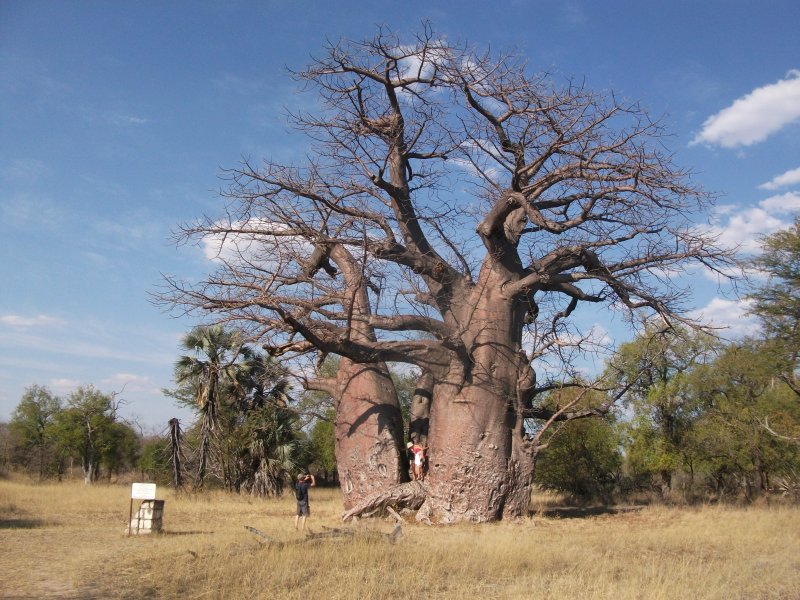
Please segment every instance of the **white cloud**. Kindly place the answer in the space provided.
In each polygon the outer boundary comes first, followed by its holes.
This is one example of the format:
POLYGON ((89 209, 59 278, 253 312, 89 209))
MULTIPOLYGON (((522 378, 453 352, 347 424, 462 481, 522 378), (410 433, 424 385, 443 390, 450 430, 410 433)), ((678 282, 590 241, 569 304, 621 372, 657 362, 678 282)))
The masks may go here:
POLYGON ((800 184, 800 166, 775 177, 771 180, 759 186, 760 189, 773 190, 792 185, 800 184))
POLYGON ((23 329, 34 327, 44 327, 60 325, 65 322, 57 318, 46 315, 37 315, 32 317, 28 316, 29 317, 14 314, 0 315, 0 323, 11 327, 23 329))
POLYGON ((756 334, 759 329, 759 325, 755 317, 747 313, 752 305, 752 300, 731 300, 715 297, 705 307, 689 313, 689 317, 698 321, 725 330, 721 332, 724 337, 739 337, 756 334))
POLYGON ((727 248, 738 248, 746 252, 757 252, 760 247, 760 238, 783 228, 788 227, 789 223, 783 221, 761 207, 754 207, 730 215, 728 221, 723 225, 715 225, 710 228, 709 233, 717 238, 717 243, 721 246, 727 248))
POLYGON ((762 141, 787 125, 800 119, 800 70, 791 70, 785 78, 775 83, 763 86, 736 100, 733 104, 707 119, 703 125, 703 129, 690 144, 704 143, 729 148, 740 146, 748 146, 762 141))
POLYGON ((216 231, 203 237, 201 243, 204 255, 209 260, 217 262, 235 263, 241 260, 255 260, 257 256, 262 263, 268 259, 275 263, 285 251, 298 256, 312 252, 310 244, 298 236, 274 236, 270 233, 278 234, 288 229, 285 224, 269 222, 261 219, 251 219, 246 222, 234 222, 229 225, 221 222, 215 224, 216 231))
POLYGON ((720 246, 727 248, 737 248, 746 253, 755 253, 760 251, 762 238, 777 231, 791 226, 794 215, 800 213, 800 193, 789 192, 771 196, 759 202, 757 206, 744 209, 731 205, 724 205, 717 208, 714 215, 714 224, 704 232, 716 237, 720 246))
POLYGON ((761 207, 769 212, 780 214, 788 214, 800 211, 800 194, 795 192, 788 192, 783 194, 772 196, 758 203, 761 207))
POLYGON ((35 227, 48 230, 56 230, 62 227, 67 217, 61 207, 47 198, 26 193, 19 193, 0 201, 0 218, 5 225, 20 229, 35 227))

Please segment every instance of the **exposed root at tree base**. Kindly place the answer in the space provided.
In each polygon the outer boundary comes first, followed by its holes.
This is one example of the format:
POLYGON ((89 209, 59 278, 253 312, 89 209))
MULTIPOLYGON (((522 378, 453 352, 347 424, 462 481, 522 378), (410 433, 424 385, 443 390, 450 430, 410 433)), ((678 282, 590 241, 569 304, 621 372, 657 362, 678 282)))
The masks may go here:
POLYGON ((427 496, 424 484, 418 481, 412 481, 392 487, 388 490, 372 495, 359 505, 345 512, 342 517, 343 521, 356 517, 369 517, 385 513, 388 508, 417 510, 422 506, 427 496))

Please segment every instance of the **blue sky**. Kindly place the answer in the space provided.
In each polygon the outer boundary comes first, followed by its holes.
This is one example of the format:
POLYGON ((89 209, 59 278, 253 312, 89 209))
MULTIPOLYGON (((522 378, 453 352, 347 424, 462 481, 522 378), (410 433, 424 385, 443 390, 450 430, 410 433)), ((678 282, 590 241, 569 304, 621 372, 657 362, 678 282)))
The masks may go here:
MULTIPOLYGON (((381 23, 400 33, 415 31, 426 18, 442 36, 496 49, 516 49, 526 56, 532 69, 585 80, 589 86, 642 102, 655 116, 662 116, 674 135, 669 143, 678 163, 696 171, 695 182, 720 195, 713 225, 724 241, 754 251, 758 236, 789 225, 800 206, 800 3, 793 1, 551 2, 524 0, 492 3, 472 1, 338 2, 295 1, 153 2, 4 0, 0 5, 0 420, 7 420, 27 385, 38 383, 61 395, 89 382, 126 400, 121 411, 148 431, 162 430, 170 417, 189 418, 159 392, 172 384, 172 365, 180 352, 179 339, 194 323, 163 313, 148 301, 164 273, 195 279, 212 267, 200 248, 172 246, 168 236, 178 223, 221 211, 219 169, 236 165, 241 158, 274 157, 286 162, 304 156, 305 139, 288 131, 283 108, 311 102, 287 75, 286 68, 303 68, 328 39, 371 37, 381 23)), ((730 291, 698 273, 694 308, 735 334, 752 330, 743 305, 730 291)), ((616 343, 626 339, 626 332, 604 323, 598 324, 616 343)))

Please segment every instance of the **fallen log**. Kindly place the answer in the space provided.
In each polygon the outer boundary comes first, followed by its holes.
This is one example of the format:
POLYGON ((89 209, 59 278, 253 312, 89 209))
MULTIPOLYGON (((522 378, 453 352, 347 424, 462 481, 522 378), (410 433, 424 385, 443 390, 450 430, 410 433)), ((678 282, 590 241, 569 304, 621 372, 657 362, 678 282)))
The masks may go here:
POLYGON ((403 537, 402 524, 398 520, 392 532, 386 533, 370 530, 357 530, 350 528, 336 528, 332 529, 323 526, 324 531, 316 533, 309 529, 306 533, 304 539, 285 541, 279 541, 273 538, 264 532, 254 527, 246 525, 243 527, 263 540, 261 543, 276 548, 283 548, 284 546, 326 540, 350 538, 361 539, 383 539, 392 544, 396 543, 403 537))

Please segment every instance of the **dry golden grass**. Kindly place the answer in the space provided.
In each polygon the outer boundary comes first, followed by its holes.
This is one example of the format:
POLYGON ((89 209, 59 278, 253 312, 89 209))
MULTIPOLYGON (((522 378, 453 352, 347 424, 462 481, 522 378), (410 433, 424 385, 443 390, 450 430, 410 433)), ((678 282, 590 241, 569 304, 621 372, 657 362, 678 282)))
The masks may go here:
MULTIPOLYGON (((293 529, 294 499, 260 500, 217 493, 177 496, 161 487, 158 497, 166 499, 163 535, 125 537, 124 530, 128 514, 130 486, 99 485, 88 488, 79 483, 34 484, 16 479, 0 481, 0 598, 287 598, 375 599, 408 598, 665 599, 800 599, 800 508, 794 507, 727 508, 707 507, 692 509, 655 508, 578 518, 554 518, 543 513, 518 523, 435 527, 406 523, 402 540, 394 546, 381 538, 356 537, 347 539, 308 541, 293 529), (243 526, 252 525, 284 543, 279 546, 263 544, 243 526)), ((339 495, 335 490, 313 489, 309 529, 319 533, 324 526, 341 528, 339 495)), ((367 521, 356 527, 388 533, 394 525, 389 521, 367 521)), ((550 500, 537 498, 534 507, 545 508, 550 500)))

